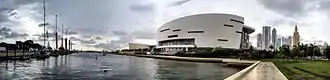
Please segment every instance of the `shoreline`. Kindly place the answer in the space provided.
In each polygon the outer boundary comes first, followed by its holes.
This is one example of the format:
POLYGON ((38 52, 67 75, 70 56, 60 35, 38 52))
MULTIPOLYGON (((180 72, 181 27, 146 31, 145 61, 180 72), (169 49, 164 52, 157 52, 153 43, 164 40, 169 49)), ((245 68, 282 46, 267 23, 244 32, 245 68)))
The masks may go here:
POLYGON ((152 58, 161 59, 172 60, 185 61, 200 62, 206 62, 219 63, 234 64, 247 64, 251 65, 255 63, 256 62, 258 61, 250 60, 241 60, 230 58, 207 58, 191 57, 187 57, 171 56, 155 55, 130 55, 133 56, 141 57, 152 58))

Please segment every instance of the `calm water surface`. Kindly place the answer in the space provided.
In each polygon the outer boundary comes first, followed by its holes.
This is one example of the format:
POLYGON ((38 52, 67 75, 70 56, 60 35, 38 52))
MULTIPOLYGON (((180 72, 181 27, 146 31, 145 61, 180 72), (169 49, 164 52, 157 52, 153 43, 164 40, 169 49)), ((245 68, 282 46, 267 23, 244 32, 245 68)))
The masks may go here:
POLYGON ((177 61, 156 59, 148 58, 144 58, 131 56, 115 55, 111 55, 103 56, 97 53, 77 53, 71 55, 55 57, 50 57, 49 59, 41 60, 34 60, 34 59, 26 61, 0 61, 0 80, 53 80, 57 79, 66 80, 126 80, 221 80, 241 70, 236 68, 226 67, 222 64, 218 63, 211 63, 191 62, 177 61))

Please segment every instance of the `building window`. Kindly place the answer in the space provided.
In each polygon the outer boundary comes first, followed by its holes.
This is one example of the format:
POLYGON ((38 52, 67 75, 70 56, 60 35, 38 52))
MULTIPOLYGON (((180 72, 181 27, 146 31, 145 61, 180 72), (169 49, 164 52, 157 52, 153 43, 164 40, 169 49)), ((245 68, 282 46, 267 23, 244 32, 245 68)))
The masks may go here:
POLYGON ((236 31, 236 33, 241 33, 239 34, 243 33, 240 31, 236 31))
POLYGON ((172 35, 168 36, 168 38, 171 38, 178 37, 178 35, 172 35))
POLYGON ((218 39, 218 41, 229 41, 226 39, 218 39))
POLYGON ((224 24, 224 26, 231 27, 235 27, 232 25, 224 24))
POLYGON ((238 20, 232 19, 230 20, 236 22, 243 24, 245 23, 243 22, 238 20))
POLYGON ((173 32, 180 31, 182 30, 180 29, 177 29, 173 30, 173 32))
POLYGON ((188 33, 203 33, 205 31, 188 31, 188 33))
POLYGON ((159 32, 163 32, 171 29, 168 28, 166 29, 164 29, 159 32))

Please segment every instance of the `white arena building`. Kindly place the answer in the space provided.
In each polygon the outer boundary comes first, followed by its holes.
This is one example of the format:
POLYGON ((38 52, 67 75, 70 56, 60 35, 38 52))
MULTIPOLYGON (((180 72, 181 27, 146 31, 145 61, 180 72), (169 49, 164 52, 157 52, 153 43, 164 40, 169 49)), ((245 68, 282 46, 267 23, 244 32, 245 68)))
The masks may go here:
POLYGON ((196 47, 200 48, 205 47, 215 47, 230 48, 237 49, 248 48, 249 46, 249 34, 253 33, 255 30, 252 28, 248 26, 244 25, 244 17, 229 14, 209 13, 207 14, 200 14, 182 17, 171 21, 161 26, 157 31, 157 44, 156 48, 160 48, 164 51, 183 51, 183 50, 187 51, 192 48, 196 47))

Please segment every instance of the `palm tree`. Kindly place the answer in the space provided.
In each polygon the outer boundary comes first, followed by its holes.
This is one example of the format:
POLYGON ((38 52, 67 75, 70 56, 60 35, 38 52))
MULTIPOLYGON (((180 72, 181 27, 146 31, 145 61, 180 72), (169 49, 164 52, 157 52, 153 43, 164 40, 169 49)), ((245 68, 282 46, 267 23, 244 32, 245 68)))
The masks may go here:
POLYGON ((275 53, 275 49, 273 45, 271 45, 270 44, 269 49, 273 50, 271 52, 273 56, 273 59, 275 59, 276 54, 275 53))
POLYGON ((326 46, 326 47, 323 53, 324 53, 324 54, 329 61, 330 55, 330 46, 326 46))
POLYGON ((295 45, 294 45, 292 50, 292 54, 291 54, 294 59, 295 61, 299 55, 300 57, 300 52, 298 47, 295 45))
MULTIPOLYGON (((307 47, 307 52, 306 56, 308 57, 309 56, 313 56, 314 54, 314 45, 313 44, 309 44, 307 47)), ((308 58, 307 60, 309 60, 308 58)))
POLYGON ((282 48, 283 49, 282 54, 286 57, 287 61, 289 57, 290 57, 291 53, 290 49, 288 45, 283 45, 282 48))

